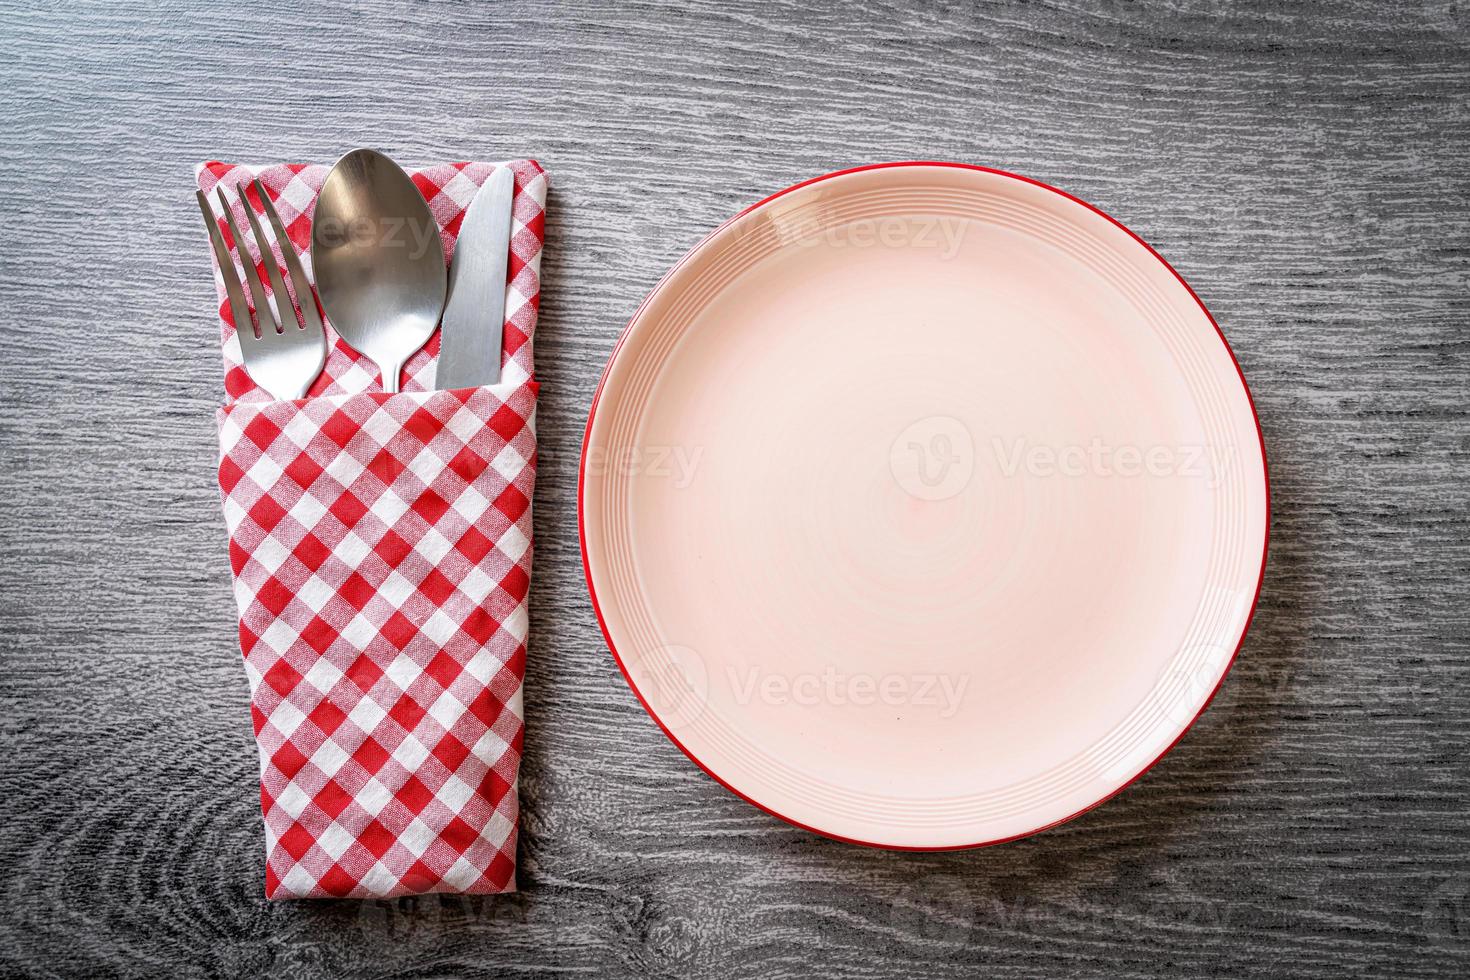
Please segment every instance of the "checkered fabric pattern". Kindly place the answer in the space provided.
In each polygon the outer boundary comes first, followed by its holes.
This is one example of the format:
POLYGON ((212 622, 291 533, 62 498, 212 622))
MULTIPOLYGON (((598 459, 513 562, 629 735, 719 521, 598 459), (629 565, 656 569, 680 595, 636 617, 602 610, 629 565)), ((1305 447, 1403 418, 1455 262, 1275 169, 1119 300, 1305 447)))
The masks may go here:
MULTIPOLYGON (((524 730, 522 705, 536 449, 532 342, 538 298, 545 176, 533 161, 517 162, 516 226, 509 274, 503 381, 494 387, 431 391, 438 337, 406 367, 402 394, 381 394, 375 372, 328 330, 330 353, 322 376, 302 401, 276 401, 254 386, 243 368, 228 304, 218 277, 227 399, 219 413, 220 481, 261 772, 261 796, 267 844, 266 893, 271 898, 380 897, 437 892, 490 893, 515 890, 517 778, 524 730)), ((259 175, 305 260, 312 208, 327 167, 242 168, 210 163, 198 170, 201 190, 259 175)), ((440 223, 450 256, 465 207, 494 165, 463 164, 411 171, 440 223)))

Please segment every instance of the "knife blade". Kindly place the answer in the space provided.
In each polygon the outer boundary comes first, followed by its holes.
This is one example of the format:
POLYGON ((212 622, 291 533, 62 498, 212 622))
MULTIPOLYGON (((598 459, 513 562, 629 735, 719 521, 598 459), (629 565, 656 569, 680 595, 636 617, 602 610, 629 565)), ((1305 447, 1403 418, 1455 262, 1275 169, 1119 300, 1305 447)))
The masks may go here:
POLYGON ((513 171, 503 167, 496 170, 472 199, 462 223, 451 263, 449 293, 442 321, 435 387, 441 390, 495 384, 500 380, 502 339, 514 179, 513 171))

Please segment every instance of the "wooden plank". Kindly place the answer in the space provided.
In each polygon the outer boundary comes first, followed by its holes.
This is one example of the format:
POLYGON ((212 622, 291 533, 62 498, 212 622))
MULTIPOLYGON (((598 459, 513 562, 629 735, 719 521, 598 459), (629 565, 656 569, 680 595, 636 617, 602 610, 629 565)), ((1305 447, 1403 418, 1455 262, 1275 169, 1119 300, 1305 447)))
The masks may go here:
POLYGON ((37 5, 0 1, 0 364, 0 501, 0 720, 5 740, 0 772, 0 966, 7 975, 353 975, 834 976, 1464 975, 1470 967, 1467 643, 1467 288, 1470 284, 1470 25, 1463 3, 1055 3, 970 7, 891 3, 398 4, 387 0, 235 10, 191 1, 37 5), (789 828, 737 800, 694 769, 640 711, 604 648, 582 584, 573 489, 582 424, 600 369, 628 315, 665 269, 717 222, 772 190, 843 165, 906 157, 985 162, 1055 183, 1125 220, 1180 269, 1218 316, 1255 390, 1273 463, 1275 541, 1256 627, 1218 702, 1166 762, 1113 802, 1040 838, 979 852, 916 856, 855 849, 789 828), (538 360, 543 390, 520 895, 503 899, 267 904, 254 761, 213 466, 219 373, 206 244, 190 197, 192 164, 202 159, 327 161, 360 142, 408 162, 535 155, 553 175, 538 360))

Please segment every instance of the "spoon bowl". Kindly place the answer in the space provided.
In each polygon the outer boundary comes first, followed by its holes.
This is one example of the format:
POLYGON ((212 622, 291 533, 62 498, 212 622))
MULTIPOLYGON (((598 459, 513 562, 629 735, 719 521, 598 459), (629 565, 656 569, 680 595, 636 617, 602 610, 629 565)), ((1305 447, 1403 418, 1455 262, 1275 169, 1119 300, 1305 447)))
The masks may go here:
POLYGON ((330 323, 347 344, 378 366, 384 392, 398 392, 401 368, 431 337, 441 317, 447 294, 447 267, 438 225, 421 193, 404 171, 385 155, 369 149, 355 149, 338 160, 322 186, 313 217, 311 253, 319 298, 330 323))

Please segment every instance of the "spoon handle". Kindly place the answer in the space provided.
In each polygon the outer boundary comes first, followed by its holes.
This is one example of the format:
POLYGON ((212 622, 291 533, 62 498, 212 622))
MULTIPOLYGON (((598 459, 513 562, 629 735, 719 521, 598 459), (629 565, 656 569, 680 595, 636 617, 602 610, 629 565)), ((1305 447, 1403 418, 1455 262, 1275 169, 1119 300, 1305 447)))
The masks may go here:
POLYGON ((383 391, 388 394, 399 393, 400 377, 403 365, 401 361, 396 363, 380 365, 383 391))

